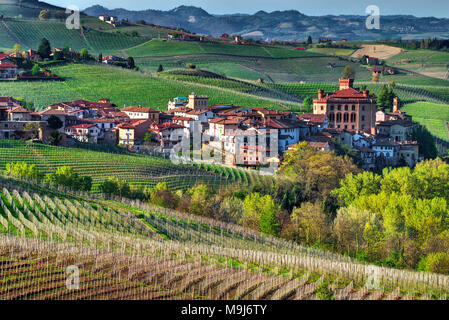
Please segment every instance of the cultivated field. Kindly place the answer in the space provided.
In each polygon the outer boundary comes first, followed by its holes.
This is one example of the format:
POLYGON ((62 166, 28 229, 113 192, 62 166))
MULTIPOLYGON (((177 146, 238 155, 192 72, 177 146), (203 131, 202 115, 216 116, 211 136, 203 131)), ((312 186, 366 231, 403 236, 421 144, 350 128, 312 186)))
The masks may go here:
POLYGON ((354 53, 352 55, 353 58, 357 58, 359 59, 366 55, 371 57, 375 57, 379 59, 384 60, 389 59, 403 52, 403 49, 386 45, 362 45, 361 48, 354 53))
POLYGON ((409 114, 413 116, 413 120, 418 122, 423 125, 427 127, 430 132, 434 135, 444 140, 449 141, 449 133, 445 122, 449 121, 449 105, 444 104, 440 104, 425 102, 421 102, 417 103, 409 104, 402 108, 409 114))
MULTIPOLYGON (((42 108, 56 102, 77 100, 82 98, 97 101, 102 98, 107 97, 120 108, 126 105, 140 105, 166 111, 168 100, 177 96, 195 93, 209 96, 211 105, 216 104, 230 104, 253 107, 280 108, 280 104, 285 105, 286 101, 279 101, 275 99, 265 98, 225 88, 217 88, 206 84, 186 82, 165 79, 119 68, 99 65, 72 64, 67 66, 51 67, 52 72, 64 78, 65 82, 26 82, 4 83, 0 86, 0 96, 6 96, 21 97, 28 101, 34 102, 36 108, 42 108)), ((286 104, 293 107, 300 104, 291 102, 286 104)))
POLYGON ((283 240, 270 237, 236 226, 205 218, 197 217, 138 203, 127 205, 76 197, 42 189, 0 178, 0 279, 1 285, 0 294, 1 299, 242 299, 288 299, 387 300, 440 298, 449 281, 447 276, 378 268, 379 284, 378 290, 368 290, 359 284, 366 282, 368 266, 359 264, 349 258, 323 251, 305 248, 283 240), (80 269, 80 290, 70 290, 66 285, 66 267, 74 265, 80 269))

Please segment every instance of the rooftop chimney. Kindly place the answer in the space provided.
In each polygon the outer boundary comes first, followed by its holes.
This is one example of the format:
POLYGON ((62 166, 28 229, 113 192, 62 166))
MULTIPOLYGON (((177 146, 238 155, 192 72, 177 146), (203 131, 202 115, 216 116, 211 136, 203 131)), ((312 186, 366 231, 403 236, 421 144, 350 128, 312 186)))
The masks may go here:
POLYGON ((324 91, 321 89, 319 89, 318 92, 318 99, 322 99, 324 95, 324 91))
POLYGON ((340 86, 340 90, 344 90, 346 89, 353 88, 354 79, 344 78, 340 79, 339 80, 340 86))

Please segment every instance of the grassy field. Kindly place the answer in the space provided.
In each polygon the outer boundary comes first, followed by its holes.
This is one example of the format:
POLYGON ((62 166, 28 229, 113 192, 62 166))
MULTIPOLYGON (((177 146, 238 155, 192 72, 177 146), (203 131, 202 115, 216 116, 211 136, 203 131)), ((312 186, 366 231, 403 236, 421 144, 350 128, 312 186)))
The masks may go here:
POLYGON ((132 71, 101 65, 70 64, 69 65, 50 68, 55 73, 67 80, 63 82, 26 82, 4 83, 0 86, 0 96, 6 96, 21 97, 34 103, 36 107, 44 107, 52 103, 83 98, 96 101, 105 97, 110 98, 112 102, 121 107, 125 105, 141 105, 162 110, 166 110, 169 99, 181 95, 185 95, 193 92, 210 96, 210 104, 232 104, 253 107, 279 108, 279 101, 246 94, 241 92, 229 89, 222 89, 204 84, 171 80, 155 77, 132 71))
POLYGON ((413 120, 418 122, 427 127, 430 132, 434 135, 442 139, 449 141, 449 135, 448 130, 446 126, 446 122, 449 121, 449 105, 432 103, 426 102, 420 102, 406 105, 403 108, 407 113, 413 116, 413 120))
POLYGON ((230 55, 250 57, 281 58, 307 57, 314 56, 318 56, 319 54, 311 52, 303 52, 290 49, 271 47, 246 45, 242 45, 227 43, 196 42, 172 41, 152 40, 137 47, 125 50, 126 54, 135 57, 157 57, 186 55, 197 54, 213 54, 230 55))

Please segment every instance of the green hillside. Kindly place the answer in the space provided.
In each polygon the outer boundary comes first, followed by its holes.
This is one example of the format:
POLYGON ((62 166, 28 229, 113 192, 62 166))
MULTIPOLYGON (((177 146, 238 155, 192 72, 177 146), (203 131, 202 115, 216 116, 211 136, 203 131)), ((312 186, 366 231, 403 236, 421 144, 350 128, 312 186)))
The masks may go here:
POLYGON ((426 102, 421 102, 417 103, 409 104, 402 108, 409 114, 413 116, 413 120, 427 127, 430 132, 434 135, 442 139, 449 141, 449 133, 446 124, 449 120, 449 105, 426 102))
MULTIPOLYGON (((98 184, 112 176, 126 180, 132 185, 137 187, 154 186, 159 182, 165 182, 173 189, 185 189, 199 183, 204 183, 214 187, 231 182, 237 182, 230 175, 229 179, 219 174, 196 167, 184 165, 175 165, 169 160, 137 154, 116 154, 73 148, 56 147, 40 144, 32 144, 11 140, 0 140, 0 170, 4 169, 7 163, 19 161, 24 161, 30 164, 35 164, 43 173, 51 173, 61 166, 70 166, 81 175, 91 176, 93 180, 93 190, 98 192, 98 184)), ((236 178, 243 182, 237 172, 236 178)), ((244 176, 245 182, 249 180, 244 176)))
MULTIPOLYGON (((100 65, 69 64, 69 65, 50 68, 54 73, 64 78, 65 82, 26 82, 4 83, 0 86, 0 96, 8 96, 21 97, 29 101, 34 102, 36 107, 43 107, 56 102, 79 99, 83 98, 96 101, 105 97, 110 98, 112 102, 121 107, 125 105, 135 105, 139 104, 161 110, 166 110, 168 100, 179 95, 185 95, 193 92, 210 96, 210 104, 231 104, 254 107, 279 108, 280 101, 248 94, 227 88, 219 88, 204 84, 187 82, 165 79, 119 68, 100 65)), ((289 103, 290 106, 295 106, 295 103, 289 103)))
POLYGON ((151 40, 137 47, 129 49, 125 51, 128 55, 135 57, 162 56, 160 57, 169 56, 201 54, 217 54, 241 56, 254 57, 277 58, 285 58, 304 57, 319 56, 319 54, 310 52, 297 51, 290 49, 272 47, 249 45, 243 45, 227 43, 197 42, 171 41, 151 40))

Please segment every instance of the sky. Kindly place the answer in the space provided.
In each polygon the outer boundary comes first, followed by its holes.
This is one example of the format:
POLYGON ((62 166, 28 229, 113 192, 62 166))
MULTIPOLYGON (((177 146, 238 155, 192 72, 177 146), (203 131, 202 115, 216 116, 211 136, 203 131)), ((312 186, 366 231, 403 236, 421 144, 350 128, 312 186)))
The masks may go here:
POLYGON ((370 5, 377 5, 380 9, 381 15, 404 14, 409 14, 421 17, 426 17, 431 16, 443 18, 449 18, 449 0, 443 0, 346 0, 342 1, 334 0, 235 0, 166 0, 162 1, 128 0, 125 2, 122 0, 40 0, 42 1, 65 7, 71 5, 75 5, 82 9, 97 4, 102 5, 109 9, 118 8, 124 8, 130 10, 143 10, 148 9, 169 10, 181 5, 191 5, 200 7, 213 14, 247 13, 251 14, 261 10, 269 12, 279 10, 297 10, 305 14, 318 16, 327 14, 338 15, 348 14, 365 15, 365 9, 370 5))

